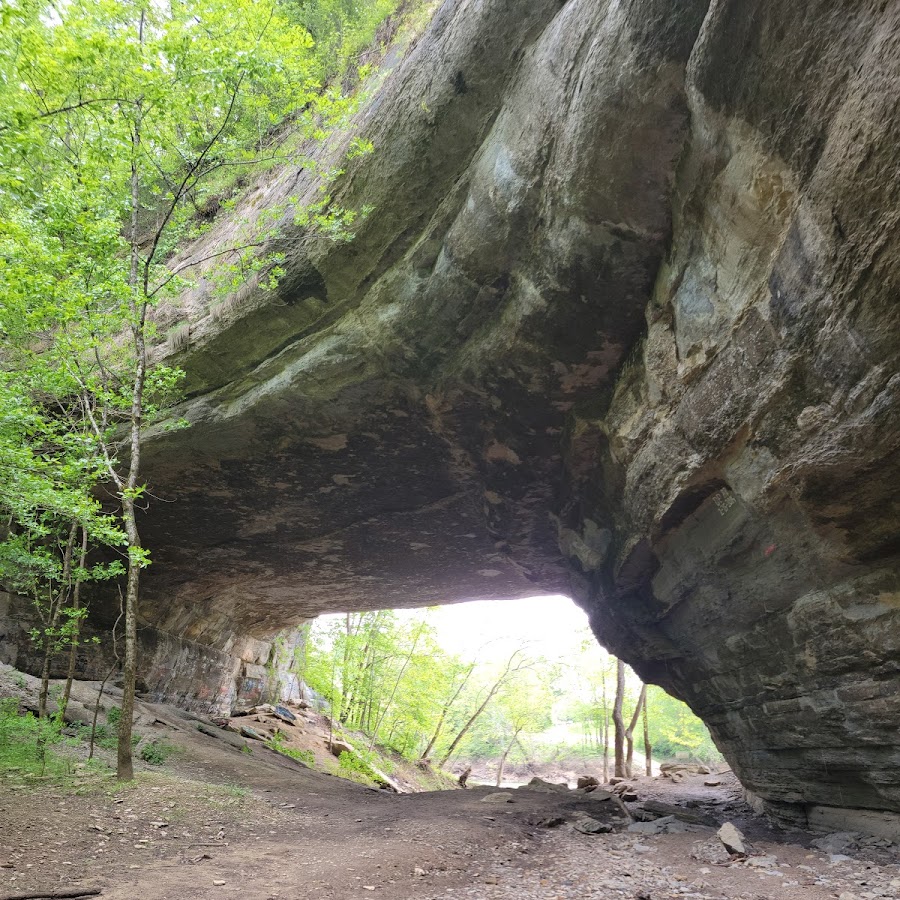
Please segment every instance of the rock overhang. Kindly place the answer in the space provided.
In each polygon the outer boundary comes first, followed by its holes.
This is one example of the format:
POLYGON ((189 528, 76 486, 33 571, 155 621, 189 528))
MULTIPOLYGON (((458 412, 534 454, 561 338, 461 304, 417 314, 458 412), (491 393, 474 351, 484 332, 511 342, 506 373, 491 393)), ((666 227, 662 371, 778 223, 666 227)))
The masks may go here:
MULTIPOLYGON (((600 638, 646 677, 687 700, 704 718, 745 784, 774 808, 793 811, 834 806, 900 811, 898 543, 900 520, 900 281, 898 109, 900 4, 758 3, 752 11, 739 2, 493 3, 448 4, 358 115, 356 125, 377 151, 348 165, 336 202, 375 206, 350 244, 334 245, 286 225, 280 241, 288 274, 274 296, 253 289, 218 314, 189 296, 183 310, 194 338, 181 356, 191 391, 181 410, 193 427, 149 442, 146 472, 159 496, 142 526, 156 562, 148 574, 143 615, 161 629, 221 649, 323 611, 563 592, 584 605, 600 638)), ((302 173, 282 171, 252 195, 262 205, 310 188, 302 173)), ((227 221, 205 240, 227 238, 227 221)))

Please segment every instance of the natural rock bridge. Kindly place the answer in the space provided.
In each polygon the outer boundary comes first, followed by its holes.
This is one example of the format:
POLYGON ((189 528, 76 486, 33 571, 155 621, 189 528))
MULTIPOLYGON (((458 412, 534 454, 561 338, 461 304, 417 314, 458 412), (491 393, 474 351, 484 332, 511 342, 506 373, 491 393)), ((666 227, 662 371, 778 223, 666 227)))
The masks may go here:
MULTIPOLYGON (((154 558, 143 603, 150 689, 191 702, 231 689, 240 667, 263 661, 274 632, 319 612, 566 592, 587 609, 598 638, 648 679, 686 700, 705 721, 746 787, 784 816, 828 825, 842 809, 859 808, 881 829, 900 811, 900 373, 900 3, 893 0, 567 0, 446 0, 416 45, 387 59, 387 74, 329 154, 338 162, 355 134, 373 142, 376 152, 349 160, 332 193, 338 205, 373 208, 345 244, 285 224, 280 236, 288 273, 275 294, 248 285, 231 301, 213 306, 200 288, 162 323, 177 326, 178 358, 189 374, 188 429, 158 438, 149 447, 148 475, 157 496, 143 528, 154 558)), ((249 190, 236 217, 316 192, 309 174, 289 165, 249 190)), ((224 216, 194 254, 225 243, 235 226, 224 216)))

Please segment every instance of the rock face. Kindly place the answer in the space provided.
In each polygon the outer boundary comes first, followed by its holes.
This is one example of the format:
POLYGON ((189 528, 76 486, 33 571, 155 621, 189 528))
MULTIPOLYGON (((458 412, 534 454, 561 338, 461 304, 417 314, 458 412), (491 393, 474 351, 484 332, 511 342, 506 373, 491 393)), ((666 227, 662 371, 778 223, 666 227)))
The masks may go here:
MULTIPOLYGON (((187 430, 158 436, 147 449, 147 474, 159 496, 142 528, 154 551, 141 616, 169 638, 259 664, 258 641, 317 612, 563 592, 587 608, 599 640, 699 712, 745 786, 782 815, 802 821, 819 809, 860 808, 887 820, 900 810, 900 451, 900 3, 893 0, 567 0, 447 0, 416 45, 389 59, 390 72, 344 135, 321 153, 339 163, 354 133, 372 141, 376 152, 346 161, 333 198, 347 208, 373 207, 346 244, 285 224, 279 239, 288 272, 275 293, 250 283, 225 303, 213 304, 200 287, 166 315, 188 346, 174 354, 188 372, 187 430)), ((251 190, 236 215, 318 195, 310 175, 288 166, 251 190)), ((192 252, 198 257, 233 238, 236 226, 223 219, 192 252)))

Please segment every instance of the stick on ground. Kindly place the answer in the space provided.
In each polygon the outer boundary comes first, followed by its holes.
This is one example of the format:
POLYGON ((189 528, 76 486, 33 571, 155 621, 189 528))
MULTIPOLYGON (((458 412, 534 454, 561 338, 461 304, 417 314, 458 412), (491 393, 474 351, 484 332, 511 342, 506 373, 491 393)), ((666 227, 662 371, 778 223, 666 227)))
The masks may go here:
POLYGON ((78 898, 97 896, 102 893, 102 889, 98 888, 83 888, 79 889, 50 890, 35 892, 21 893, 4 895, 0 896, 0 900, 78 900, 78 898))

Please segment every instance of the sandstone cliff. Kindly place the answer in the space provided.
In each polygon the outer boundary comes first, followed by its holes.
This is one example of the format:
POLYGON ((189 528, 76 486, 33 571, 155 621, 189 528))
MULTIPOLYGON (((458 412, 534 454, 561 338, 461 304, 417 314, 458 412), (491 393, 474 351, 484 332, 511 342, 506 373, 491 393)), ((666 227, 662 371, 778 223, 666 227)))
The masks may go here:
MULTIPOLYGON (((229 303, 213 307, 200 289, 177 312, 189 345, 178 353, 189 375, 188 430, 154 440, 147 465, 155 492, 173 503, 155 503, 144 530, 155 552, 142 615, 162 633, 205 647, 207 672, 230 659, 261 660, 260 642, 278 629, 321 611, 565 592, 587 608, 600 641, 703 715, 745 785, 785 816, 827 823, 835 808, 860 807, 881 823, 900 810, 900 451, 900 3, 889 0, 711 0, 445 0, 423 37, 396 60, 341 141, 322 152, 339 160, 352 134, 373 141, 375 153, 351 160, 334 188, 335 203, 374 207, 350 243, 335 243, 286 223, 277 242, 287 255, 287 275, 274 295, 249 284, 229 303)), ((308 173, 288 166, 249 190, 237 216, 316 194, 308 173)), ((224 217, 205 242, 224 241, 234 226, 224 217)), ((171 675, 161 661, 150 684, 165 692, 171 675)))

